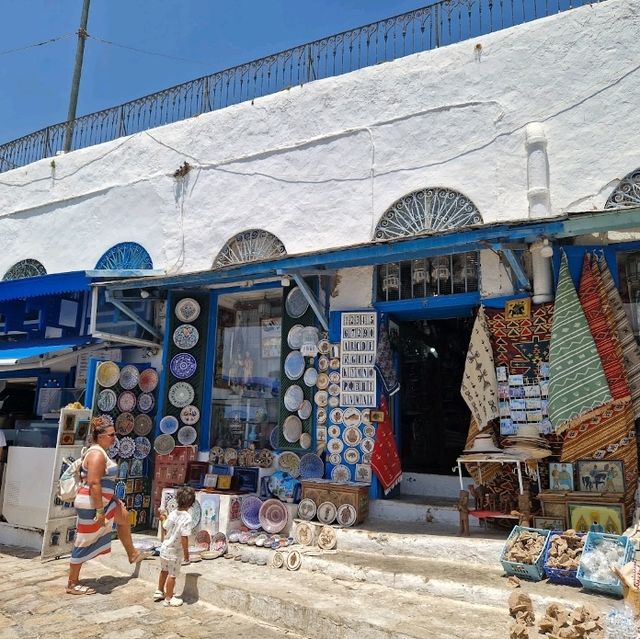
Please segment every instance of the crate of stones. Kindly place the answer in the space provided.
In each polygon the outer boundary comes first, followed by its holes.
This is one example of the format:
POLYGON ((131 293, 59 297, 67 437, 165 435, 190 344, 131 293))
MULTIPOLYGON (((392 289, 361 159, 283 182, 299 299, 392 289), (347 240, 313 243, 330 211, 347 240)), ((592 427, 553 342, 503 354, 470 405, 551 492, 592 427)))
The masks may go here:
POLYGON ((573 530, 553 531, 547 544, 545 552, 544 569, 549 582, 571 586, 580 587, 581 585, 576 576, 586 537, 586 533, 579 533, 573 530))
POLYGON ((510 534, 503 548, 500 559, 502 566, 507 574, 534 581, 539 581, 543 579, 545 574, 544 567, 545 550, 551 534, 550 530, 531 528, 516 525, 510 534))

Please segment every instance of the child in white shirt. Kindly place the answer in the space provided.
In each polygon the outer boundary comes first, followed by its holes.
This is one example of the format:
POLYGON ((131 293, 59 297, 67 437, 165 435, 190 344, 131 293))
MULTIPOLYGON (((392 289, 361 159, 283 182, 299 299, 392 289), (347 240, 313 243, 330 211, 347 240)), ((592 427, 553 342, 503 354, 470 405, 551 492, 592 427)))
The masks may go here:
POLYGON ((154 593, 154 601, 163 601, 163 606, 182 606, 183 600, 179 597, 175 596, 174 592, 176 580, 183 560, 189 563, 189 554, 188 549, 189 537, 191 533, 192 521, 189 510, 195 501, 195 492, 192 487, 185 486, 176 491, 176 499, 179 507, 167 516, 166 513, 160 513, 160 519, 165 532, 165 538, 160 548, 161 570, 159 578, 158 590, 154 593))

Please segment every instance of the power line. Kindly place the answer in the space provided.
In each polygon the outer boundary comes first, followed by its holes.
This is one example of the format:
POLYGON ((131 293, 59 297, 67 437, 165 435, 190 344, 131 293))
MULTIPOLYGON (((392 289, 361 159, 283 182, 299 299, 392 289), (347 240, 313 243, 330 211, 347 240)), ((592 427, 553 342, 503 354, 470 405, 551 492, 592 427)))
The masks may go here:
POLYGON ((0 56, 2 56, 42 46, 57 42, 66 39, 75 35, 75 31, 70 33, 65 34, 47 40, 16 48, 3 51, 0 51, 0 56))

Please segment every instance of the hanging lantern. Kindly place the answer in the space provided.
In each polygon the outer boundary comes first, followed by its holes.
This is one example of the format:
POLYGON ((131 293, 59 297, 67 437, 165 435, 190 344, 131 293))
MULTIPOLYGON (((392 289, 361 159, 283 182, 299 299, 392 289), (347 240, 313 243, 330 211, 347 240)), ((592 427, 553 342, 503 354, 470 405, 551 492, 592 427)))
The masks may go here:
POLYGON ((259 317, 262 319, 268 319, 271 315, 271 304, 265 295, 264 299, 260 301, 257 308, 259 317))
POLYGON ((432 277, 434 280, 447 281, 450 277, 449 261, 448 258, 438 258, 434 263, 432 270, 432 277))
POLYGON ((419 285, 424 283, 427 276, 425 264, 425 260, 414 260, 412 263, 412 278, 414 285, 419 285))
POLYGON ((400 287, 400 266, 396 263, 386 264, 386 272, 382 282, 382 290, 386 293, 394 291, 399 291, 400 287))
POLYGON ((318 351, 319 331, 317 327, 304 327, 301 334, 302 342, 300 349, 300 351, 304 357, 314 357, 317 355, 318 351))

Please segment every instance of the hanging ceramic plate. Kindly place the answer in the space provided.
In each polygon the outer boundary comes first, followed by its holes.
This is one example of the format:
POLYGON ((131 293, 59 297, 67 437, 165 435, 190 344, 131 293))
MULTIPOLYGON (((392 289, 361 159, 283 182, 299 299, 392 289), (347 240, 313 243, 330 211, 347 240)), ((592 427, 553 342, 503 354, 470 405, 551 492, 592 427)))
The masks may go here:
POLYGON ((318 360, 318 369, 321 371, 327 371, 329 367, 329 359, 325 356, 320 356, 318 360))
POLYGON ((100 415, 100 416, 105 426, 114 426, 115 424, 112 416, 108 414, 104 413, 100 415))
POLYGON ((287 473, 296 478, 300 475, 300 458, 294 452, 288 451, 283 451, 278 457, 277 464, 279 469, 287 473))
POLYGON ((328 373, 322 372, 317 375, 316 385, 318 389, 323 390, 327 388, 329 384, 329 378, 327 374, 328 373))
POLYGON ((375 436, 375 427, 371 424, 366 424, 363 429, 363 432, 365 436, 371 438, 375 436))
POLYGON ((330 408, 335 408, 339 406, 340 400, 339 396, 330 396, 328 399, 328 404, 330 408))
POLYGON ((340 393, 340 386, 334 383, 329 385, 328 391, 330 396, 338 396, 340 393))
POLYGON ((331 453, 337 453, 337 454, 341 453, 344 448, 344 444, 342 440, 335 438, 333 438, 328 441, 327 445, 327 449, 331 455, 331 453))
POLYGON ((197 433, 196 429, 191 426, 184 426, 178 431, 177 436, 178 442, 182 445, 191 445, 196 441, 197 437, 197 433))
POLYGON ((262 501, 258 497, 249 495, 242 498, 240 513, 242 522, 248 529, 257 530, 260 526, 259 512, 262 505, 262 501))
POLYGON ((285 306, 288 315, 292 318, 298 318, 304 315, 309 307, 309 304, 300 288, 294 286, 289 293, 286 299, 285 306))
POLYGON ((129 412, 124 412, 119 415, 116 419, 115 423, 115 427, 117 434, 121 436, 130 434, 134 428, 134 416, 129 412))
POLYGON ((186 382, 178 382, 171 386, 168 393, 169 400, 172 405, 178 408, 184 407, 192 403, 195 397, 195 392, 192 386, 186 382))
POLYGON ((293 443, 298 441, 302 432, 302 423, 300 419, 297 415, 290 415, 284 420, 282 428, 284 437, 288 443, 293 443))
POLYGON ((136 366, 130 365, 126 365, 121 369, 119 378, 119 382, 121 387, 126 390, 131 390, 137 386, 139 381, 139 372, 136 366))
POLYGON ((322 424, 326 423, 327 416, 326 409, 324 408, 318 408, 316 414, 317 423, 322 424))
POLYGON ((318 519, 321 523, 327 524, 331 524, 335 520, 337 512, 336 506, 331 502, 326 501, 322 503, 318 506, 316 515, 318 519))
POLYGON ((155 400, 154 396, 150 393, 141 393, 138 397, 137 402, 138 410, 143 413, 147 413, 152 411, 155 404, 155 400))
MULTIPOLYGON (((341 433, 341 429, 339 425, 335 424, 333 424, 328 427, 327 432, 330 438, 339 438, 341 433)), ((333 411, 332 412, 329 418, 333 419, 332 415, 333 411)))
POLYGON ((369 437, 366 437, 362 440, 361 445, 361 449, 366 453, 372 453, 375 443, 373 438, 369 437))
POLYGON ((135 417, 133 430, 137 435, 142 436, 148 435, 151 431, 153 427, 153 421, 148 415, 142 414, 135 417))
POLYGON ((299 443, 301 448, 305 450, 309 449, 311 446, 312 442, 312 438, 311 434, 307 433, 302 433, 299 439, 299 443))
POLYGON ((340 373, 337 371, 332 371, 329 375, 329 382, 333 384, 338 384, 340 381, 340 373))
POLYGON ((272 430, 269 436, 269 442, 272 448, 275 449, 279 447, 280 426, 275 426, 272 430))
POLYGON ((200 523, 201 517, 201 507, 200 503, 196 499, 190 509, 191 519, 192 519, 191 524, 193 529, 197 528, 198 524, 200 523))
POLYGON ((200 411, 196 406, 192 405, 188 405, 183 408, 180 413, 180 418, 184 424, 192 426, 196 424, 200 418, 200 411))
POLYGON ((342 458, 340 454, 338 453, 331 453, 329 456, 329 463, 335 466, 340 464, 342 462, 342 458))
POLYGON ((331 358, 329 362, 329 368, 334 369, 339 369, 340 367, 340 360, 337 358, 331 358))
POLYGON ((322 478, 324 474, 324 464, 321 458, 317 455, 313 453, 308 453, 303 455, 300 461, 300 474, 302 479, 311 479, 322 478))
POLYGON ((362 434, 357 427, 352 426, 346 428, 342 435, 344 442, 349 446, 355 446, 359 444, 362 439, 362 434))
POLYGON ((294 384, 287 389, 284 395, 284 404, 287 409, 292 412, 297 411, 302 403, 304 399, 304 393, 303 389, 299 386, 294 384))
POLYGON ((148 438, 143 436, 139 436, 141 437, 136 437, 134 441, 135 447, 133 455, 136 459, 145 459, 149 454, 151 450, 151 444, 148 438))
POLYGON ((166 455, 172 452, 175 447, 175 440, 171 435, 167 434, 162 434, 155 438, 154 445, 154 449, 158 455, 166 455))
POLYGON ((317 510, 315 502, 308 498, 304 498, 306 499, 302 499, 298 505, 298 517, 306 521, 312 520, 315 516, 317 510))
POLYGON ((118 499, 123 500, 126 498, 126 483, 123 481, 119 481, 115 484, 115 488, 114 490, 115 494, 118 499))
POLYGON ((302 337, 303 325, 299 324, 295 324, 289 331, 287 337, 287 343, 289 348, 297 350, 302 346, 303 341, 302 337))
POLYGON ((312 405, 310 401, 305 399, 301 404, 298 410, 298 417, 303 420, 307 419, 311 416, 312 410, 312 405))
POLYGON ((173 339, 174 344, 179 348, 183 350, 188 350, 194 347, 199 342, 199 333, 195 326, 188 324, 181 324, 174 330, 173 339))
POLYGON ((344 410, 343 421, 346 426, 351 427, 357 427, 361 422, 361 414, 358 408, 351 407, 344 410))
POLYGON ((159 427, 161 432, 167 434, 172 434, 176 432, 179 426, 178 420, 175 416, 167 415, 160 420, 159 427))
POLYGON ((339 482, 343 482, 350 481, 351 477, 351 473, 349 468, 344 465, 338 465, 333 468, 331 473, 331 477, 333 481, 339 482))
POLYGON ((238 453, 236 449, 230 447, 225 449, 224 454, 224 464, 235 464, 238 457, 238 453))
POLYGON ((130 391, 124 391, 119 395, 118 400, 118 407, 121 411, 126 412, 130 412, 135 408, 137 400, 135 394, 130 391))
MULTIPOLYGON (((342 409, 338 408, 334 408, 334 409, 330 411, 329 416, 330 420, 335 424, 340 424, 343 420, 343 413, 342 409)), ((339 436, 339 431, 337 435, 334 436, 339 436)))
POLYGON ((360 458, 360 452, 355 448, 351 447, 344 450, 343 456, 346 462, 350 464, 355 464, 359 462, 360 458))
POLYGON ((124 437, 120 439, 120 444, 119 457, 127 459, 132 457, 135 449, 135 443, 133 439, 129 437, 124 437))
POLYGON ((104 361, 97 368, 96 377, 99 385, 103 387, 109 388, 113 386, 118 382, 120 375, 120 370, 117 364, 111 361, 104 361))
POLYGON ((199 317, 201 310, 199 303, 195 299, 189 298, 184 298, 178 302, 175 307, 175 316, 182 322, 193 322, 199 317))
POLYGON ((355 522, 357 518, 357 512, 355 508, 350 504, 343 504, 338 508, 336 520, 339 525, 343 526, 348 527, 352 526, 355 522))
POLYGON ((315 368, 308 368, 305 372, 303 378, 304 382, 307 386, 311 387, 315 385, 317 380, 318 374, 315 368))
POLYGON ((318 343, 317 347, 320 354, 323 355, 329 355, 331 347, 329 341, 326 339, 321 339, 318 343))
POLYGON ((118 456, 119 450, 119 440, 116 438, 114 438, 114 441, 111 447, 106 451, 108 456, 110 459, 114 459, 118 456))
POLYGON ((361 410, 361 420, 363 424, 369 424, 371 423, 370 416, 371 409, 367 408, 361 410))
POLYGON ((192 376, 196 372, 197 366, 197 361, 190 353, 179 353, 172 358, 169 368, 172 374, 179 379, 186 379, 192 376))
POLYGON ((371 452, 364 452, 362 456, 362 463, 365 464, 371 464, 372 454, 371 452))
POLYGON ((156 370, 152 368, 147 368, 140 373, 138 385, 143 392, 152 392, 157 387, 159 379, 158 374, 156 370))
POLYGON ((300 351, 294 350, 289 353, 286 358, 284 364, 284 371, 289 380, 297 380, 303 375, 305 368, 305 361, 303 356, 300 351))
POLYGON ((98 395, 97 401, 97 405, 100 410, 106 412, 110 412, 116 407, 117 399, 116 393, 110 389, 106 389, 101 391, 98 395))
POLYGON ((286 505, 282 503, 279 499, 268 499, 260 506, 259 517, 260 525, 267 533, 274 534, 280 533, 287 525, 288 521, 288 511, 286 505))
POLYGON ((321 390, 317 392, 316 391, 314 398, 315 403, 319 406, 324 407, 327 405, 328 397, 327 391, 321 390))
POLYGON ((224 457, 224 451, 221 447, 215 446, 210 449, 209 456, 209 462, 215 464, 220 462, 224 457))

